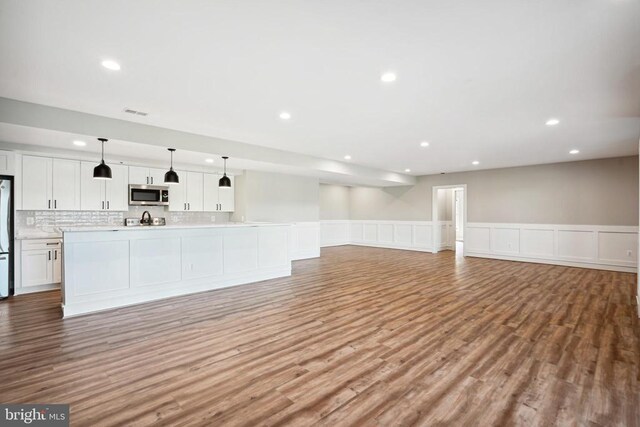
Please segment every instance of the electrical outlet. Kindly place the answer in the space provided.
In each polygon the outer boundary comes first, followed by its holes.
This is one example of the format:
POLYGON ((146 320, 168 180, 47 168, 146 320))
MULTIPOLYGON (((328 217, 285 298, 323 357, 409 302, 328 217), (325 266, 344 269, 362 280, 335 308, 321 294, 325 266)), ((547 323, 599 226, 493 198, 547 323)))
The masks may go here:
POLYGON ((630 257, 632 256, 632 250, 627 250, 627 256, 630 257))

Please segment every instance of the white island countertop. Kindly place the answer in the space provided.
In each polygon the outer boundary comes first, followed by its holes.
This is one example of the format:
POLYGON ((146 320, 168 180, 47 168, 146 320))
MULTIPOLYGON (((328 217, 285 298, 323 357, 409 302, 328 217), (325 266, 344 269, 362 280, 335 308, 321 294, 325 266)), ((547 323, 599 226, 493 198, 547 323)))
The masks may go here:
POLYGON ((286 223, 278 223, 256 222, 238 223, 231 222, 227 223, 190 224, 170 224, 162 226, 120 226, 116 225, 88 226, 78 226, 60 227, 60 229, 63 233, 74 232, 89 232, 94 231, 98 232, 113 231, 147 231, 151 230, 158 231, 168 229, 221 228, 257 227, 274 226, 287 226, 292 224, 286 223))

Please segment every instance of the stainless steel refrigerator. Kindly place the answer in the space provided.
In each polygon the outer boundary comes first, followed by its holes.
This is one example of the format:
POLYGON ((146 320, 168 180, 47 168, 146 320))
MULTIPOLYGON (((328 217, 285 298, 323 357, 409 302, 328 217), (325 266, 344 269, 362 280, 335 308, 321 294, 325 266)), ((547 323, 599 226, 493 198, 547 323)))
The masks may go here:
POLYGON ((13 230, 14 226, 13 203, 13 177, 0 175, 0 299, 9 297, 14 291, 13 256, 13 230))

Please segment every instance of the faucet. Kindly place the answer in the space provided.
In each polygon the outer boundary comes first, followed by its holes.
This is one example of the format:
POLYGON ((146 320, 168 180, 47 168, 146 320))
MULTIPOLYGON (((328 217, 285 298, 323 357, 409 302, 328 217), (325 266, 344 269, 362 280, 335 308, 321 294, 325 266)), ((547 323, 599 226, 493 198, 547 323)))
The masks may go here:
POLYGON ((146 224, 149 225, 151 224, 151 216, 149 211, 144 211, 142 215, 142 217, 140 221, 141 224, 144 225, 146 224), (145 215, 147 216, 147 220, 145 222, 145 215))

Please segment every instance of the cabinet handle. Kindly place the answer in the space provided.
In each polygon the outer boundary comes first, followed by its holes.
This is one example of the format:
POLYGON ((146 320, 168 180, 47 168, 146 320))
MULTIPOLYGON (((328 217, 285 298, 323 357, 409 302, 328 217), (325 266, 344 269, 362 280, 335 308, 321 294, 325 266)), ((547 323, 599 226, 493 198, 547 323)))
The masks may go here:
POLYGON ((55 242, 57 243, 48 242, 50 243, 46 243, 46 245, 56 245, 56 246, 60 243, 55 242))
POLYGON ((57 200, 54 200, 54 209, 57 209, 57 200))
POLYGON ((102 208, 104 211, 105 207, 105 203, 106 202, 102 201, 102 208))
POLYGON ((48 200, 48 209, 51 209, 51 200, 48 200))
POLYGON ((187 210, 190 210, 190 203, 187 203, 187 210))
POLYGON ((51 260, 51 251, 48 251, 48 260, 51 260))
POLYGON ((57 260, 57 250, 55 250, 54 253, 54 260, 57 260))
POLYGON ((148 186, 149 182, 149 178, 147 175, 146 179, 146 183, 148 186))
POLYGON ((110 208, 109 205, 110 207, 110 203, 111 202, 107 201, 107 210, 111 209, 110 208))
POLYGON ((155 183, 154 182, 154 178, 152 176, 151 178, 151 184, 155 183))
POLYGON ((184 203, 184 209, 182 210, 186 210, 186 203, 184 203))

